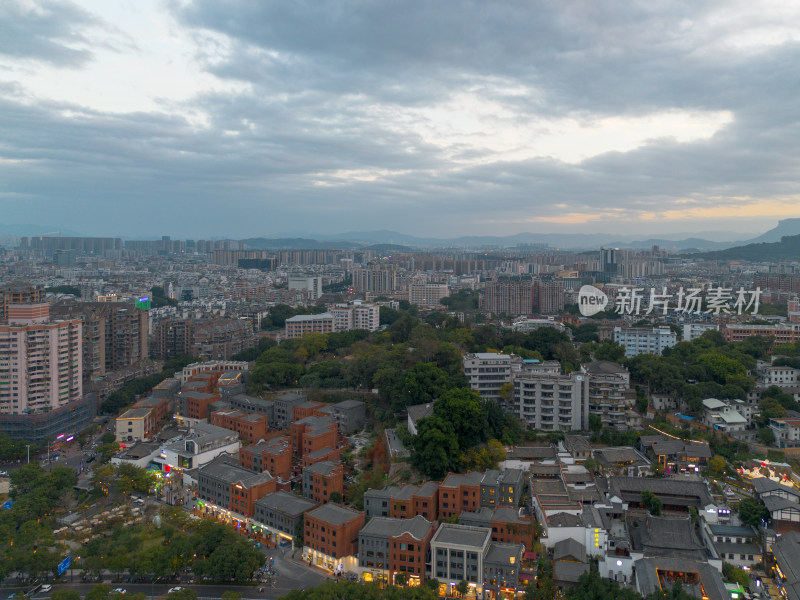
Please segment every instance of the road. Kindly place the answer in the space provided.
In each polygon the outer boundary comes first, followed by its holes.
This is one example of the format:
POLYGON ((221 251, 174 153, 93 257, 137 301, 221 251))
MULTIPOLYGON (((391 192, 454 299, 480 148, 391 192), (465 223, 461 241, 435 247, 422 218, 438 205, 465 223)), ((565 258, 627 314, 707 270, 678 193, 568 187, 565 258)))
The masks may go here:
MULTIPOLYGON (((289 591, 278 593, 278 589, 265 588, 263 593, 258 592, 258 587, 251 586, 219 585, 189 585, 181 584, 185 588, 192 588, 202 598, 220 598, 225 591, 230 590, 240 592, 244 599, 265 600, 273 600, 289 591)), ((180 584, 139 584, 118 583, 110 584, 111 588, 122 587, 130 595, 141 593, 153 598, 165 597, 169 589, 180 584)), ((82 596, 91 591, 96 583, 65 583, 63 584, 54 584, 50 592, 36 594, 31 597, 36 600, 48 600, 56 590, 75 590, 82 596)), ((23 588, 10 587, 1 589, 0 598, 4 600, 11 594, 15 592, 23 592, 31 586, 23 588)))

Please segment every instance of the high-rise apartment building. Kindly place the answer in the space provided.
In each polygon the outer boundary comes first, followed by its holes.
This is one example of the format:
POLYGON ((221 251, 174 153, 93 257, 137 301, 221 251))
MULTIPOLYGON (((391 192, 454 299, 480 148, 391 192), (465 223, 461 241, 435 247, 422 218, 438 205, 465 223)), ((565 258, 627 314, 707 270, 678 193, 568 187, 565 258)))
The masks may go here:
POLYGON ((53 315, 63 319, 74 319, 78 318, 83 320, 83 346, 84 380, 100 377, 111 371, 121 370, 136 365, 149 358, 149 342, 148 335, 149 317, 147 311, 136 308, 133 304, 111 301, 96 302, 58 303, 50 309, 53 315))
POLYGON ((9 305, 14 304, 35 304, 44 302, 45 293, 42 288, 35 287, 25 282, 13 282, 4 286, 0 287, 0 321, 5 321, 7 318, 7 310, 9 305))
POLYGON ((539 375, 520 375, 514 378, 513 408, 517 417, 525 421, 529 429, 548 431, 574 431, 588 428, 589 406, 589 388, 587 374, 574 372, 568 375, 543 374, 539 375))
POLYGON ((8 307, 7 323, 0 324, 0 413, 7 414, 37 413, 57 409, 82 399, 82 323, 80 319, 50 321, 48 304, 13 304, 8 307))
POLYGON ((563 311, 565 305, 564 284, 562 280, 558 279, 552 280, 536 280, 534 288, 535 295, 534 304, 537 312, 541 314, 557 314, 563 311))
POLYGON ((424 307, 432 306, 434 307, 439 305, 441 299, 450 296, 450 291, 447 284, 442 284, 424 283, 422 284, 413 284, 409 285, 409 303, 424 307))
POLYGON ((397 274, 394 268, 359 268, 352 271, 353 288, 362 292, 391 293, 395 291, 397 287, 397 274))
POLYGON ((530 279, 500 279, 486 282, 482 303, 483 309, 496 314, 504 313, 512 315, 527 315, 533 313, 534 282, 530 279))

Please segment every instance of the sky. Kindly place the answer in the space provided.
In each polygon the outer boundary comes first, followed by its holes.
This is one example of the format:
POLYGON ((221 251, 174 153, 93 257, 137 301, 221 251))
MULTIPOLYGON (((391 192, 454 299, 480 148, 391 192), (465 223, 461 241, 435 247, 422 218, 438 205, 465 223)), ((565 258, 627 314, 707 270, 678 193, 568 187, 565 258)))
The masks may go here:
POLYGON ((281 236, 300 232, 321 234, 388 229, 417 236, 508 235, 525 232, 652 234, 710 231, 762 233, 781 219, 800 215, 800 3, 782 1, 573 1, 433 2, 429 0, 365 1, 139 0, 5 0, 0 3, 0 224, 28 223, 72 230, 85 235, 203 237, 281 236))

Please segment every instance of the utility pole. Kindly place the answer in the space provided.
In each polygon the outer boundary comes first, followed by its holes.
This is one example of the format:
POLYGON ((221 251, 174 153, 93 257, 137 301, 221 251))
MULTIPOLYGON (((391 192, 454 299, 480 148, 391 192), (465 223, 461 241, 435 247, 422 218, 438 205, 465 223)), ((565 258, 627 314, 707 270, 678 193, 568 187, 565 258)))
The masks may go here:
POLYGON ((30 464, 30 445, 28 444, 26 445, 27 451, 27 463, 30 464))

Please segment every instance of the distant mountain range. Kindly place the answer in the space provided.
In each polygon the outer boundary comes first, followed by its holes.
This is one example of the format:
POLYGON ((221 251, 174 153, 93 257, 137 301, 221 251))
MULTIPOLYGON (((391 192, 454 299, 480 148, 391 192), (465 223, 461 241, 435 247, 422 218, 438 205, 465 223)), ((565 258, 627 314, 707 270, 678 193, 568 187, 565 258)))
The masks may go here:
POLYGON ((690 256, 712 260, 730 260, 765 261, 800 260, 800 235, 783 236, 779 242, 771 242, 753 243, 718 251, 695 254, 690 256))
MULTIPOLYGON (((601 246, 608 247, 638 249, 650 249, 653 245, 676 252, 695 253, 704 257, 720 251, 762 243, 780 243, 783 237, 800 235, 800 217, 780 220, 776 227, 754 238, 740 240, 742 234, 732 232, 716 231, 670 234, 656 238, 640 239, 635 236, 603 233, 586 234, 558 233, 522 233, 506 236, 465 236, 454 238, 418 237, 389 230, 355 231, 336 234, 313 234, 305 232, 289 232, 283 237, 253 237, 240 240, 250 248, 259 249, 348 249, 367 248, 384 251, 399 251, 406 248, 515 248, 521 245, 545 245, 550 249, 573 250, 598 250, 601 246)), ((75 236, 82 234, 67 230, 58 231, 55 227, 29 225, 0 225, 0 236, 64 235, 75 236)))

